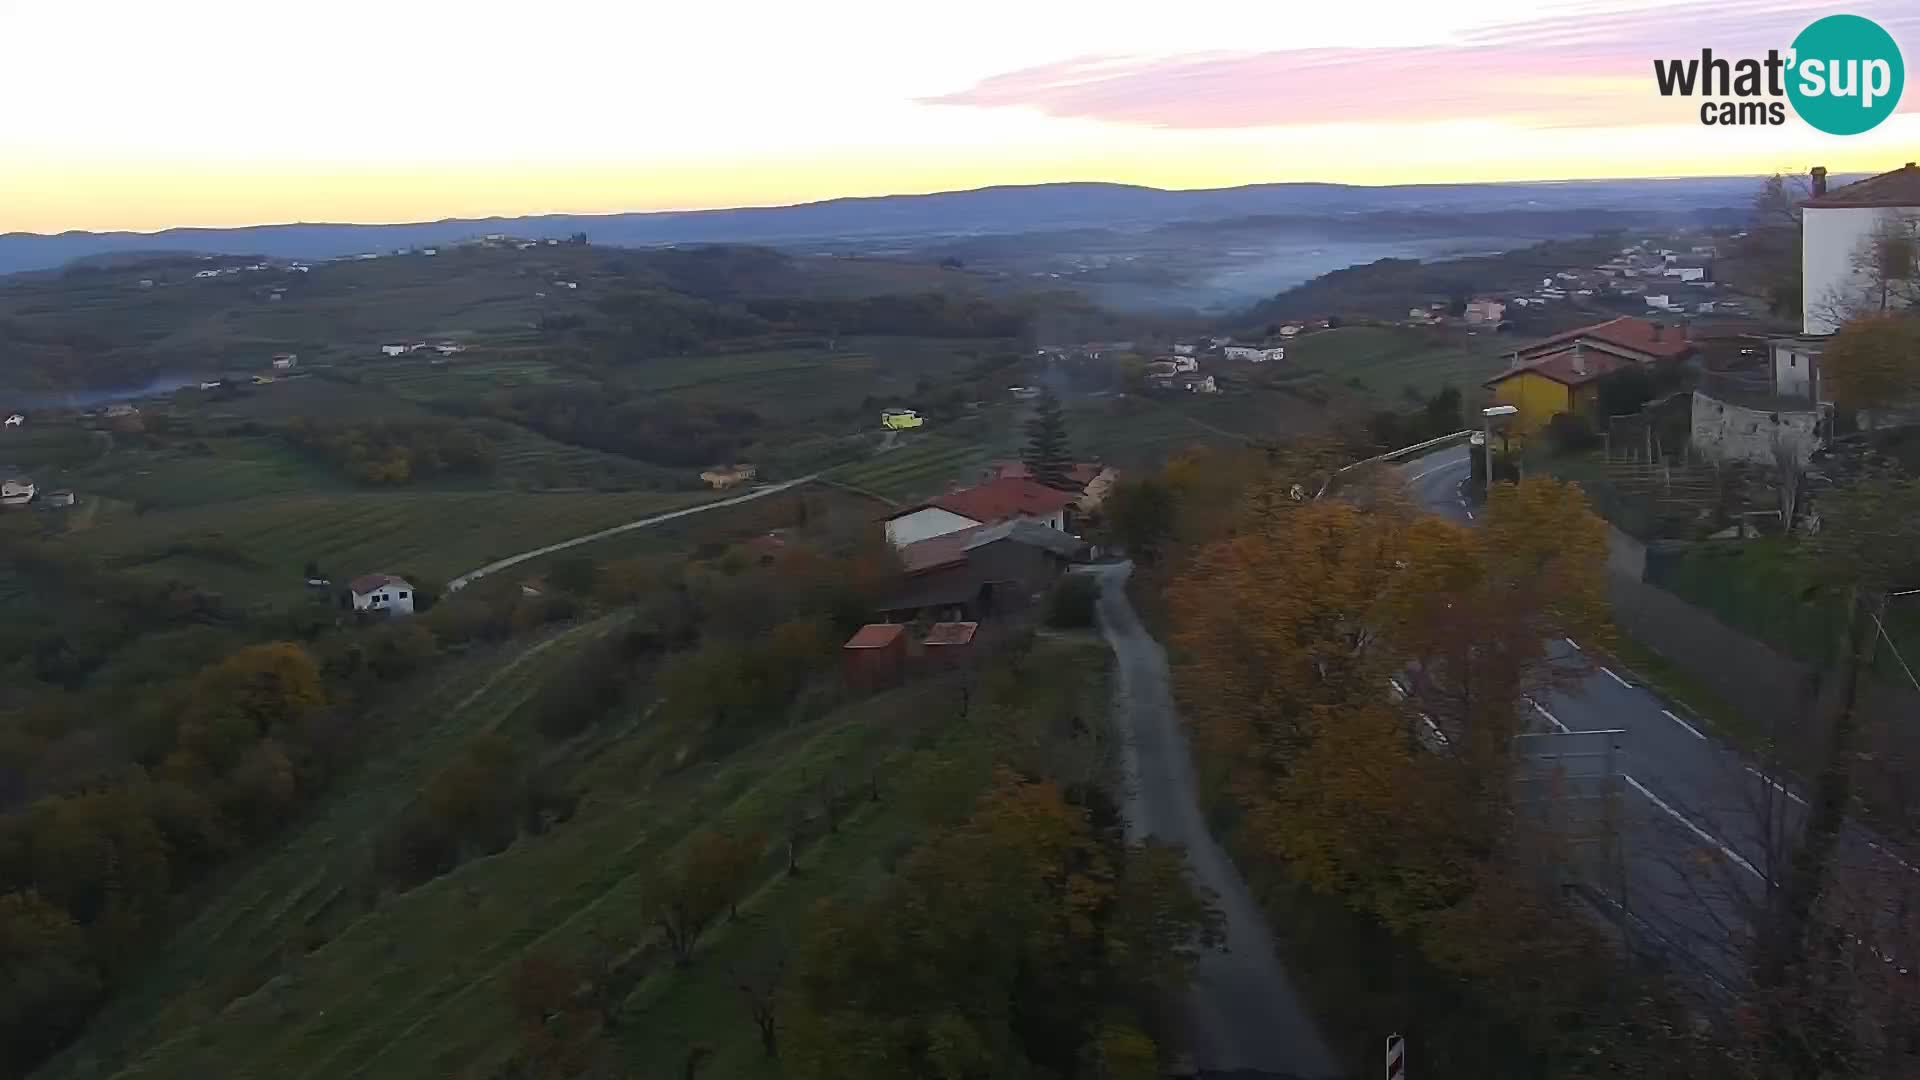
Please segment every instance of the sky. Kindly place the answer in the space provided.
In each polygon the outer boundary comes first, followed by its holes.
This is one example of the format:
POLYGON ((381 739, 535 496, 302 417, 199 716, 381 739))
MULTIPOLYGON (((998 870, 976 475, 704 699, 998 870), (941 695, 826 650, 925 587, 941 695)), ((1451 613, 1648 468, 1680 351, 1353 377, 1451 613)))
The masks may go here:
POLYGON ((1653 86, 1652 59, 1784 49, 1813 18, 1843 10, 1878 20, 1912 61, 1920 55, 1920 5, 1908 0, 1860 0, 1843 9, 1799 0, 1573 0, 1531 6, 1491 0, 1297 2, 982 0, 940 6, 875 0, 539 0, 330 0, 318 5, 226 0, 0 0, 0 231, 132 230, 305 221, 389 222, 553 212, 585 213, 784 204, 825 198, 1096 179, 1182 189, 1303 180, 1367 184, 1765 173, 1824 164, 1837 172, 1878 172, 1920 157, 1920 90, 1908 90, 1896 115, 1862 136, 1825 136, 1792 117, 1784 127, 1703 128, 1696 101, 1661 98, 1653 86))

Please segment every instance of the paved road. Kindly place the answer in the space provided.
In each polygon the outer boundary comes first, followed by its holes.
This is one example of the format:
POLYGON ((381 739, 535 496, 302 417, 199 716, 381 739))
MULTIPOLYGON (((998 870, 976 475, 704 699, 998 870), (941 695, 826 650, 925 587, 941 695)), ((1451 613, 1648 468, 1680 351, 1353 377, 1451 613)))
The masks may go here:
POLYGON ((627 532, 648 528, 669 521, 770 496, 816 480, 821 474, 815 473, 779 483, 758 488, 749 493, 660 514, 550 544, 494 561, 451 580, 447 587, 448 592, 456 591, 475 580, 530 560, 627 532))
POLYGON ((1226 922, 1227 950, 1202 957, 1196 985, 1184 1003, 1194 1064, 1205 1071, 1251 1070, 1266 1074, 1312 1078, 1339 1076, 1330 1052, 1279 960, 1270 930, 1244 879, 1208 830, 1202 811, 1186 738, 1172 701, 1165 651, 1142 626, 1124 591, 1130 563, 1087 568, 1100 579, 1099 625, 1117 661, 1116 720, 1123 746, 1124 812, 1130 839, 1151 836, 1184 845, 1198 881, 1216 893, 1226 922))
MULTIPOLYGON (((1600 884, 1640 930, 1691 959, 1691 967, 1724 990, 1744 982, 1748 917, 1768 878, 1785 876, 1786 842, 1804 825, 1806 803, 1801 793, 1764 775, 1695 719, 1686 718, 1637 682, 1633 675, 1584 654, 1576 641, 1552 642, 1548 653, 1571 677, 1570 685, 1529 704, 1541 732, 1622 731, 1625 753, 1618 818, 1622 858, 1600 884)), ((1475 517, 1463 490, 1470 471, 1465 448, 1453 448, 1400 466, 1410 488, 1423 506, 1461 522, 1475 517)), ((1837 852, 1841 865, 1914 872, 1863 829, 1848 827, 1837 852)))

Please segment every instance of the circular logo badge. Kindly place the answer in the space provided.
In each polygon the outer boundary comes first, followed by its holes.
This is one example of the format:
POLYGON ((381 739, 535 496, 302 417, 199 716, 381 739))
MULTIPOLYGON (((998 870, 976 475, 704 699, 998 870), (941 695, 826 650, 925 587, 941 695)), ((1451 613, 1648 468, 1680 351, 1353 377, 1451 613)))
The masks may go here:
POLYGON ((1871 130, 1895 110, 1904 86, 1904 63, 1895 39, 1876 23, 1864 17, 1844 14, 1824 17, 1807 26, 1793 41, 1794 60, 1786 92, 1800 118, 1821 132, 1837 135, 1852 135, 1871 130))

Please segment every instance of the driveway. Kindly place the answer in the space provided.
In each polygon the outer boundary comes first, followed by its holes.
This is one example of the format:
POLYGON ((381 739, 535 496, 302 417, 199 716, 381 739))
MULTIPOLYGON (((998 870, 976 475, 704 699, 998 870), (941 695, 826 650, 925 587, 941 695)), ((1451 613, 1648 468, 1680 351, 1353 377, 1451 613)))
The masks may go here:
POLYGON ((1129 839, 1154 837, 1184 846, 1197 881, 1215 893, 1225 918, 1226 950, 1203 955, 1196 983, 1183 1002, 1193 1064, 1208 1073, 1238 1070, 1301 1078, 1324 1078, 1342 1075, 1299 994, 1280 963, 1271 932, 1243 877, 1206 827, 1185 732, 1174 708, 1165 651, 1142 625, 1124 590, 1132 565, 1123 563, 1086 568, 1102 585, 1097 608, 1100 629, 1116 657, 1115 722, 1122 742, 1123 806, 1129 839))
POLYGON ((780 493, 815 480, 820 474, 815 473, 779 483, 758 488, 748 493, 656 515, 556 542, 500 559, 454 578, 447 585, 447 592, 457 591, 475 580, 530 560, 614 536, 717 509, 741 504, 780 493))

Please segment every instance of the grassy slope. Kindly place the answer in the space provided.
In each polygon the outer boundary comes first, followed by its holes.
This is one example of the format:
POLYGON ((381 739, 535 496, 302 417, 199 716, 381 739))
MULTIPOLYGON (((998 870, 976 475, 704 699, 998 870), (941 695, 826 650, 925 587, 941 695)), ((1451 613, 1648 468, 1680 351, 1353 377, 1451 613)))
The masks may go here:
MULTIPOLYGON (((939 680, 912 684, 768 735, 719 761, 681 767, 687 736, 640 712, 603 724, 613 735, 586 751, 592 793, 573 822, 378 905, 312 952, 304 952, 307 929, 339 880, 366 859, 366 838, 436 765, 474 733, 503 722, 546 664, 605 624, 570 630, 541 651, 488 675, 471 666, 433 691, 432 719, 389 732, 390 743, 359 776, 346 782, 278 847, 213 896, 138 985, 43 1076, 336 1078, 445 1076, 486 1069, 510 1054, 515 1034, 506 1006, 503 981, 528 948, 582 949, 595 929, 638 929, 641 886, 693 831, 708 824, 778 833, 785 816, 824 774, 880 775, 882 801, 860 801, 835 833, 818 835, 802 852, 803 875, 789 879, 770 855, 761 884, 742 905, 741 921, 714 930, 688 973, 657 963, 632 992, 620 1038, 639 1076, 673 1075, 693 1042, 717 1049, 708 1076, 756 1075, 764 1066, 726 969, 772 928, 797 926, 817 897, 872 881, 929 816, 945 817, 966 804, 987 780, 996 745, 985 725, 956 723, 953 688, 939 680), (137 1056, 125 1070, 93 1070, 88 1062, 130 1050, 137 1056)), ((1087 672, 1071 689, 1081 716, 1103 712, 1105 652, 1094 641, 1041 644, 1036 670, 1087 672)))
POLYGON ((1481 382, 1503 368, 1502 351, 1509 341, 1486 331, 1473 337, 1406 327, 1352 326, 1306 335, 1289 347, 1285 370, 1317 372, 1328 381, 1350 386, 1349 380, 1358 379, 1383 408, 1403 408, 1417 404, 1405 392, 1410 387, 1423 399, 1449 383, 1460 389, 1470 403, 1482 393, 1481 382))

